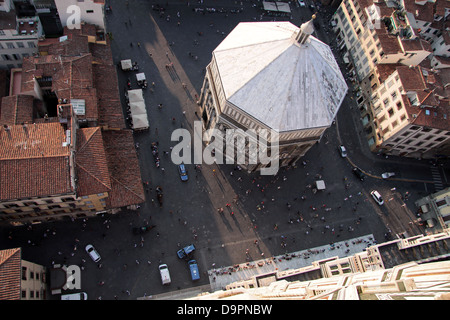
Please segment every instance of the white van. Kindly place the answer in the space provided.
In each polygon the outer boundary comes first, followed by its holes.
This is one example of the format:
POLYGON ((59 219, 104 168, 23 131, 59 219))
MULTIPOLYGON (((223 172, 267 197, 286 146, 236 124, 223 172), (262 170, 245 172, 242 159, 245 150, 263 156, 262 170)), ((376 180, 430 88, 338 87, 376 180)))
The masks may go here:
POLYGON ((380 204, 380 206, 384 204, 384 202, 381 195, 380 195, 378 191, 374 190, 370 192, 372 193, 371 194, 374 200, 376 201, 379 206, 380 204))
POLYGON ((85 292, 81 292, 79 293, 69 294, 61 295, 61 300, 87 300, 87 294, 85 292))
POLYGON ((171 280, 169 270, 167 265, 165 264, 161 264, 160 266, 159 264, 159 269, 161 277, 162 283, 163 285, 167 285, 171 283, 171 280))

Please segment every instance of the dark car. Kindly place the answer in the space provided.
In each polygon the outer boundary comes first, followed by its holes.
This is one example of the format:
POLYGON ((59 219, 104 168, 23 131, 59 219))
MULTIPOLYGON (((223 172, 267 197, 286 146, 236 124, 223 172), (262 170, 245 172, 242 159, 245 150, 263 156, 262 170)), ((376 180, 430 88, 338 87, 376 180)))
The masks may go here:
POLYGON ((165 11, 165 8, 162 6, 158 4, 152 4, 152 10, 156 11, 161 12, 165 11))
POLYGON ((143 234, 149 231, 155 227, 155 225, 145 225, 147 226, 137 227, 133 227, 132 232, 133 230, 133 234, 137 235, 139 234, 143 234))
POLYGON ((364 181, 365 174, 358 168, 356 167, 355 166, 352 170, 356 177, 358 177, 359 180, 364 181))
POLYGON ((191 244, 177 251, 177 255, 180 259, 184 259, 189 257, 195 250, 195 246, 192 244, 191 244))

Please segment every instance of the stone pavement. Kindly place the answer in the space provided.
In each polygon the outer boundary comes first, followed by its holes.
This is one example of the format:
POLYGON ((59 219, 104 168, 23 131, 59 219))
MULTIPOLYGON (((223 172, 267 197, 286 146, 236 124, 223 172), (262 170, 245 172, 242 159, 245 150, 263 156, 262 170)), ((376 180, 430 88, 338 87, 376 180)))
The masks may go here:
POLYGON ((220 267, 208 270, 208 273, 212 292, 223 289, 229 284, 238 281, 247 280, 256 275, 260 275, 276 271, 282 271, 296 269, 309 266, 315 261, 336 257, 343 258, 361 252, 368 247, 374 244, 374 235, 370 234, 359 237, 338 242, 309 249, 272 257, 262 259, 232 266, 220 267), (287 260, 286 257, 292 257, 287 260))

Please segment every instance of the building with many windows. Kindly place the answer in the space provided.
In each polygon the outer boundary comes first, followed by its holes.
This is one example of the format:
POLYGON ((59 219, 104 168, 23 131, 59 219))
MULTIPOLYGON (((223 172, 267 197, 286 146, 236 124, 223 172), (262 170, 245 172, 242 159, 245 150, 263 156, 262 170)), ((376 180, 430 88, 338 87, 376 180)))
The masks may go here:
POLYGON ((43 36, 43 30, 42 25, 34 7, 28 3, 17 3, 10 0, 5 0, 0 2, 0 69, 8 69, 21 67, 23 59, 36 53, 38 40, 43 36))
POLYGON ((417 36, 417 32, 407 21, 401 7, 393 2, 374 2, 370 0, 361 1, 343 0, 333 17, 333 29, 337 36, 338 46, 343 53, 344 59, 348 63, 355 78, 360 81, 368 77, 376 65, 382 63, 399 63, 405 65, 419 65, 432 51, 430 45, 424 40, 417 36))
POLYGON ((403 1, 404 7, 404 14, 413 28, 415 29, 420 36, 431 44, 433 55, 448 57, 450 56, 450 38, 448 27, 447 18, 450 11, 450 6, 447 1, 437 0, 439 1, 417 1, 408 0, 403 1))
POLYGON ((445 152, 446 146, 450 140, 450 119, 449 92, 447 84, 450 76, 450 69, 443 69, 438 71, 418 66, 409 66, 390 64, 381 64, 374 68, 374 76, 370 84, 372 90, 367 90, 372 94, 367 100, 370 107, 367 113, 370 120, 366 125, 366 136, 372 151, 396 155, 413 157, 434 156, 445 152))
POLYGON ((46 268, 42 266, 22 259, 22 252, 21 248, 14 248, 12 249, 0 250, 0 300, 46 300, 46 288, 47 284, 46 273, 46 268))
MULTIPOLYGON (((205 292, 201 293, 195 292, 190 296, 185 292, 184 299, 192 300, 324 300, 450 300, 450 252, 449 248, 450 234, 448 229, 440 233, 425 236, 420 235, 404 239, 397 239, 367 247, 365 251, 344 257, 332 256, 326 259, 313 261, 310 265, 297 268, 278 270, 265 274, 256 272, 247 279, 243 279, 229 284, 220 290, 209 293, 205 292)), ((278 263, 274 259, 273 264, 278 263)))
POLYGON ((81 29, 65 30, 65 35, 58 39, 40 40, 37 55, 24 59, 23 68, 12 71, 12 85, 10 95, 2 98, 0 123, 0 220, 16 224, 53 220, 68 216, 74 218, 94 215, 100 212, 117 212, 124 208, 134 208, 145 200, 139 166, 132 131, 126 128, 119 95, 116 71, 112 58, 108 40, 98 38, 97 28, 92 25, 82 24, 81 29))
POLYGON ((415 203, 421 215, 421 219, 426 223, 427 232, 432 233, 436 233, 449 228, 450 226, 450 187, 442 190, 435 193, 429 195, 418 200, 415 203))
POLYGON ((97 26, 101 30, 105 31, 104 13, 105 5, 105 1, 103 0, 54 0, 57 8, 62 26, 72 28, 73 25, 77 23, 84 23, 91 24, 97 26), (77 15, 81 18, 77 22, 77 15))
POLYGON ((362 1, 344 0, 334 15, 332 24, 337 35, 339 47, 349 68, 357 103, 361 113, 361 119, 368 144, 373 152, 413 157, 434 157, 440 155, 450 155, 448 109, 448 100, 449 66, 446 41, 448 33, 445 22, 450 10, 447 1, 415 1, 411 0, 397 1, 362 1))

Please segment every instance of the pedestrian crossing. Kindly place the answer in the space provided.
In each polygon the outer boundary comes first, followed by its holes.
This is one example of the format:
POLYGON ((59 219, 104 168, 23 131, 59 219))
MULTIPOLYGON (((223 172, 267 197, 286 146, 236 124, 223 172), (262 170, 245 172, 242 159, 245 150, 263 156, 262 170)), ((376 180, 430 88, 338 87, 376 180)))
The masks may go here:
POLYGON ((445 188, 443 183, 441 174, 439 170, 439 167, 435 166, 431 166, 431 171, 433 183, 435 187, 435 192, 439 191, 445 188))

